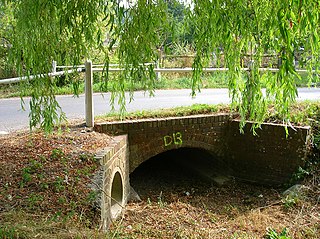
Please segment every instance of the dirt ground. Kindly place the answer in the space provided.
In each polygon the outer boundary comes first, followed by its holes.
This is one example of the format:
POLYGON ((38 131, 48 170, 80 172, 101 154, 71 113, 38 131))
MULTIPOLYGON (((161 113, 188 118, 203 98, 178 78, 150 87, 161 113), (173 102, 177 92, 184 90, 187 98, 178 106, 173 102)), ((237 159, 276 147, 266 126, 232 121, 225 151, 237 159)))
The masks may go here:
POLYGON ((99 231, 99 212, 93 204, 94 196, 87 185, 98 166, 93 157, 94 153, 108 145, 111 136, 95 133, 79 125, 48 136, 40 132, 22 132, 0 137, 0 238, 238 238, 280 238, 281 232, 291 238, 320 238, 320 175, 319 168, 314 168, 307 178, 302 182, 305 186, 299 194, 288 197, 281 194, 288 186, 274 188, 248 184, 232 178, 223 185, 219 186, 185 170, 181 165, 169 169, 151 161, 138 169, 130 176, 131 184, 140 196, 142 201, 128 203, 124 215, 112 224, 108 233, 104 234, 99 231), (272 237, 271 229, 275 229, 273 234, 280 237, 272 237))
POLYGON ((245 183, 232 178, 224 184, 219 186, 209 181, 205 181, 200 175, 190 173, 189 169, 185 170, 182 164, 171 168, 166 167, 166 161, 161 165, 159 160, 167 160, 158 158, 150 160, 131 175, 131 184, 143 201, 129 203, 124 217, 113 225, 112 232, 120 238, 255 238, 267 238, 268 230, 274 229, 279 235, 286 228, 288 237, 297 238, 320 238, 320 205, 319 176, 314 176, 305 181, 306 189, 300 196, 286 197, 281 195, 286 187, 267 187, 245 183))

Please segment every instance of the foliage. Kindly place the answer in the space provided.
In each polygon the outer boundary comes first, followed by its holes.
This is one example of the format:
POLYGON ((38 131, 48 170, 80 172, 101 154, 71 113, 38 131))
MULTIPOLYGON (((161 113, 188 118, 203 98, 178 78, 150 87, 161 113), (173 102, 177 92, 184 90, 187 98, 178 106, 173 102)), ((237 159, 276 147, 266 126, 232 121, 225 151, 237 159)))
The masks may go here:
POLYGON ((290 195, 286 196, 286 197, 282 199, 282 202, 285 209, 289 209, 294 207, 300 200, 299 196, 295 195, 293 195, 295 196, 290 195))
POLYGON ((261 121, 264 119, 269 99, 274 99, 276 109, 284 120, 288 123, 289 111, 289 106, 295 99, 297 92, 294 78, 298 76, 295 70, 294 63, 295 51, 303 46, 305 54, 304 58, 308 69, 318 69, 319 39, 318 31, 319 11, 319 1, 269 1, 265 0, 241 1, 215 1, 206 0, 202 1, 195 1, 194 11, 189 14, 194 20, 196 29, 195 36, 195 42, 197 55, 194 62, 193 91, 194 95, 201 81, 201 69, 208 64, 209 56, 213 51, 219 57, 223 51, 224 63, 229 69, 230 78, 229 83, 229 89, 234 104, 239 106, 243 125, 245 119, 261 121), (262 83, 263 75, 258 69, 261 64, 261 60, 264 53, 271 53, 276 55, 280 58, 279 70, 274 77, 268 78, 266 86, 267 96, 262 95, 262 83), (242 57, 242 53, 250 53, 250 59, 245 79, 241 78, 242 57))
POLYGON ((276 230, 272 229, 268 229, 267 236, 266 234, 266 239, 291 239, 291 237, 287 236, 288 231, 287 228, 284 228, 279 234, 276 230))
POLYGON ((8 62, 8 54, 10 47, 12 43, 11 42, 13 31, 14 20, 13 15, 13 4, 4 4, 0 2, 0 78, 6 78, 14 76, 15 74, 14 68, 8 62))
POLYGON ((185 48, 189 44, 193 44, 193 34, 194 30, 193 28, 192 21, 186 17, 187 8, 184 4, 177 0, 167 0, 168 8, 168 21, 171 29, 172 29, 171 33, 164 41, 164 46, 163 46, 165 51, 169 51, 176 52, 176 44, 180 45, 181 43, 185 48))
MULTIPOLYGON (((118 57, 120 65, 125 70, 120 73, 117 84, 113 84, 111 90, 112 94, 111 103, 113 106, 117 97, 120 104, 120 112, 125 113, 125 96, 124 87, 127 81, 130 88, 130 99, 132 99, 133 95, 132 93, 136 83, 141 84, 143 89, 152 95, 154 88, 156 76, 153 70, 155 65, 146 63, 154 63, 158 58, 158 54, 157 49, 161 46, 163 37, 168 31, 167 18, 167 6, 163 1, 159 0, 153 1, 139 0, 127 9, 121 7, 117 9, 116 14, 117 18, 112 22, 110 32, 111 32, 109 50, 117 42, 117 48, 116 53, 118 57)), ((108 84, 108 71, 106 77, 108 84)))
MULTIPOLYGON (((312 70, 319 71, 319 0, 293 0, 287 1, 277 0, 273 1, 263 0, 194 0, 187 14, 194 41, 196 55, 193 65, 192 93, 195 94, 201 87, 202 68, 208 65, 212 52, 229 68, 229 76, 228 84, 233 105, 239 107, 243 126, 246 119, 261 122, 265 119, 269 100, 274 100, 276 109, 284 122, 289 122, 289 107, 297 95, 295 80, 298 76, 293 61, 297 59, 309 70, 310 77, 312 70), (259 72, 262 56, 266 53, 276 55, 279 59, 279 70, 274 77, 269 77, 271 73, 263 74, 259 72), (266 81, 266 96, 262 91, 262 81, 266 81), (249 70, 245 73, 240 69, 244 66, 249 70), (249 54, 249 59, 244 61, 244 54, 249 54)), ((109 89, 113 94, 111 103, 119 102, 121 106, 121 114, 125 112, 125 96, 124 91, 126 82, 130 87, 129 92, 133 91, 137 83, 152 95, 155 85, 155 76, 152 63, 158 59, 158 51, 163 45, 165 39, 172 35, 172 31, 178 31, 169 23, 174 15, 168 9, 168 1, 160 0, 150 1, 146 0, 128 1, 126 5, 121 1, 110 1, 98 0, 76 1, 21 0, 17 1, 1 0, 2 4, 13 3, 14 9, 15 25, 10 56, 20 74, 29 74, 46 73, 50 71, 50 62, 54 59, 67 64, 76 64, 88 57, 93 49, 102 49, 104 25, 107 25, 107 46, 105 58, 105 84, 108 85, 109 79, 108 69, 112 48, 116 47, 115 53, 125 70, 121 72, 117 83, 109 89)), ((33 89, 31 104, 30 127, 40 125, 47 130, 51 129, 52 125, 64 118, 60 108, 54 97, 54 79, 48 78, 31 80, 26 86, 33 89)))
MULTIPOLYGON (((9 53, 9 58, 16 68, 19 75, 24 75, 45 74, 51 72, 51 62, 55 60, 63 64, 67 64, 76 65, 83 61, 83 57, 89 57, 92 49, 101 48, 101 41, 103 31, 99 22, 108 10, 109 4, 102 0, 98 1, 94 0, 90 1, 56 1, 22 0, 20 1, 2 1, 2 5, 12 4, 15 22, 13 30, 11 42, 12 46, 9 53)), ((51 131, 53 125, 64 120, 64 115, 54 96, 56 84, 54 79, 47 77, 37 77, 23 85, 32 90, 30 105, 30 129, 39 125, 47 131, 51 131)))

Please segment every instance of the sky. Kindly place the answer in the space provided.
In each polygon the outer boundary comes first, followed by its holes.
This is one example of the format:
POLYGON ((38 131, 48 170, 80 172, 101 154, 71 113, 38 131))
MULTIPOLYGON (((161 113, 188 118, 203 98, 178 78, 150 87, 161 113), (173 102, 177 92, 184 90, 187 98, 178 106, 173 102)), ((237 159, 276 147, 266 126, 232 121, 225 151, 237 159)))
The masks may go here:
MULTIPOLYGON (((120 0, 120 6, 122 6, 126 8, 128 8, 128 7, 136 2, 136 0, 120 0)), ((179 0, 180 2, 185 4, 186 5, 192 6, 193 5, 192 2, 194 1, 190 0, 179 0)))

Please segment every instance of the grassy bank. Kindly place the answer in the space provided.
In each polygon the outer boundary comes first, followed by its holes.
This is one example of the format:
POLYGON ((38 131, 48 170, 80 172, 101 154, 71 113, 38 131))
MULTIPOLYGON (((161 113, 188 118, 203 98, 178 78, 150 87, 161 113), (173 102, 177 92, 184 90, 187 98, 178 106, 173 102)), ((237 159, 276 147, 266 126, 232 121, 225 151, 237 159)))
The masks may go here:
MULTIPOLYGON (((177 74, 173 76, 168 74, 163 74, 162 78, 154 82, 154 89, 180 89, 191 88, 191 74, 177 74)), ((23 88, 18 84, 12 84, 8 85, 0 85, 0 98, 16 97, 23 96, 31 96, 31 91, 27 88, 23 88)), ((227 79, 225 74, 220 74, 208 74, 203 77, 202 88, 227 88, 227 79)), ((72 81, 77 80, 77 87, 79 87, 79 92, 80 94, 84 93, 84 83, 83 78, 85 76, 81 75, 73 79, 68 80, 65 84, 55 87, 55 94, 57 95, 74 94, 72 81)), ((100 74, 96 73, 94 77, 93 90, 95 92, 107 92, 112 90, 113 84, 117 84, 117 79, 115 78, 109 82, 107 88, 100 78, 100 74)), ((134 89, 135 90, 144 90, 144 87, 142 83, 136 83, 134 89)), ((125 88, 126 92, 131 87, 127 81, 125 88)))
MULTIPOLYGON (((138 119, 151 118, 164 117, 183 116, 199 114, 221 113, 222 112, 230 113, 231 111, 230 106, 226 104, 211 105, 205 104, 196 104, 189 106, 182 106, 173 108, 154 110, 144 110, 132 112, 128 112, 123 116, 123 119, 138 119)), ((318 122, 318 119, 320 119, 320 101, 304 101, 302 102, 298 102, 292 105, 290 109, 290 121, 295 125, 313 125, 318 122)), ((115 112, 116 113, 110 113, 103 115, 97 116, 96 120, 100 122, 103 121, 113 121, 121 119, 121 115, 115 112)), ((268 122, 281 123, 281 120, 279 120, 279 116, 272 106, 270 106, 267 115, 266 121, 268 122)), ((237 114, 236 108, 232 113, 237 114)))

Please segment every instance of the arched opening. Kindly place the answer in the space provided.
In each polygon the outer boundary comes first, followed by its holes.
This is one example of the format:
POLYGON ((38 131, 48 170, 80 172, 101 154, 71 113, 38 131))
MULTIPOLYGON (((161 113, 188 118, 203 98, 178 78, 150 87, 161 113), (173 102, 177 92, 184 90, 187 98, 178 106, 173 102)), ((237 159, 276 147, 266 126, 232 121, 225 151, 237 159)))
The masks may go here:
POLYGON ((224 165, 222 161, 212 153, 206 150, 197 148, 180 148, 178 149, 170 150, 153 157, 143 163, 130 174, 130 183, 143 200, 152 196, 153 195, 162 195, 163 193, 178 192, 182 194, 191 194, 198 190, 209 187, 223 184, 227 182, 229 173, 227 165, 224 165))
MULTIPOLYGON (((250 214, 257 209, 270 205, 270 202, 279 200, 279 192, 273 189, 249 184, 232 177, 221 186, 217 186, 218 183, 212 180, 216 177, 229 175, 234 172, 228 172, 228 165, 224 165, 222 160, 210 151, 197 148, 180 148, 162 153, 151 158, 138 166, 130 175, 130 183, 143 202, 135 203, 139 198, 132 189, 132 204, 127 205, 130 210, 127 215, 127 224, 121 224, 126 228, 135 228, 133 232, 148 232, 141 237, 150 238, 160 238, 164 236, 170 238, 187 238, 191 236, 199 238, 210 238, 214 235, 223 238, 230 237, 230 231, 226 231, 226 234, 217 234, 217 229, 225 232, 225 225, 230 223, 230 230, 234 230, 235 226, 242 223, 244 219, 248 221, 249 227, 259 215, 250 214)), ((240 227, 241 233, 244 227, 240 227)))
POLYGON ((121 212, 122 207, 123 203, 123 183, 121 175, 119 172, 116 172, 113 178, 111 189, 111 218, 113 219, 117 218, 117 217, 121 212))

